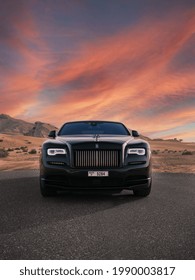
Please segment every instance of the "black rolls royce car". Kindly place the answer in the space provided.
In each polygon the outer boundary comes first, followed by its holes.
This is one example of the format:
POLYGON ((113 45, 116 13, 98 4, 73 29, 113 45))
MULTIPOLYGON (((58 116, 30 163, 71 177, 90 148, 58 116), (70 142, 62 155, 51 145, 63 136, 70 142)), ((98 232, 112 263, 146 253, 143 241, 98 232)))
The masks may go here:
POLYGON ((40 191, 43 196, 50 196, 56 194, 57 190, 76 191, 102 191, 114 193, 122 191, 124 189, 133 190, 134 194, 140 196, 148 196, 151 190, 152 178, 150 145, 145 141, 137 138, 139 135, 137 131, 127 129, 122 123, 106 121, 78 121, 65 123, 58 132, 52 130, 49 135, 50 138, 43 143, 40 161, 40 191))

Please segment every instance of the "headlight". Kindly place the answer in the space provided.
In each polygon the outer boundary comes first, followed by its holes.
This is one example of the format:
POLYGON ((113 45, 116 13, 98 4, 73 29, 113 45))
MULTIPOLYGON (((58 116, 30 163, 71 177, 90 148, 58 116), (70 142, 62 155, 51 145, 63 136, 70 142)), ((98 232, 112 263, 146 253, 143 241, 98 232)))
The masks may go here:
POLYGON ((54 156, 58 154, 67 154, 66 150, 65 149, 57 148, 51 148, 47 149, 47 154, 51 156, 54 156))
POLYGON ((144 155, 145 155, 146 152, 145 149, 141 148, 130 148, 132 149, 128 149, 127 152, 129 154, 144 155))

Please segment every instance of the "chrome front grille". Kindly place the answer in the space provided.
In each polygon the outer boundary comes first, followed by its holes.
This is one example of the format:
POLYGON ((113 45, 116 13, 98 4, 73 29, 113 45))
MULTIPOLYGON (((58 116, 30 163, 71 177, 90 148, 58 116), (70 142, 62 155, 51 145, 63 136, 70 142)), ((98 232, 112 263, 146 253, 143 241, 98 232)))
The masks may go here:
POLYGON ((120 150, 75 150, 74 153, 74 166, 79 168, 92 167, 119 167, 120 165, 120 150))

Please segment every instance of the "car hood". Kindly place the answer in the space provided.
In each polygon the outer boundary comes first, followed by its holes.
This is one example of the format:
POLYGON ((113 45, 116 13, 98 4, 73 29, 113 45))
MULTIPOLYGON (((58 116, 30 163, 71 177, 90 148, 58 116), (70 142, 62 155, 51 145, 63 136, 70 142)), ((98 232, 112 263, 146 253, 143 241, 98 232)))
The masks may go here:
POLYGON ((79 136, 73 135, 75 136, 57 136, 55 140, 64 144, 70 144, 70 145, 79 143, 94 142, 110 142, 120 144, 126 144, 130 142, 134 142, 136 143, 142 141, 143 143, 143 140, 137 139, 135 140, 132 136, 128 136, 110 135, 99 135, 96 139, 95 135, 77 135, 79 136))

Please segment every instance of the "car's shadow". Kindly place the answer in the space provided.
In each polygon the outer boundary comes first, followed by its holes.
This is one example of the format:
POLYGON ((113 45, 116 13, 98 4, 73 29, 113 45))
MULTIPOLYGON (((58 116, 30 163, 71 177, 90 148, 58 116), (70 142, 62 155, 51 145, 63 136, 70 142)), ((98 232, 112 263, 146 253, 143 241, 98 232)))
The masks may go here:
POLYGON ((102 211, 119 206, 126 203, 132 203, 143 198, 136 197, 130 192, 127 191, 119 196, 119 194, 111 195, 100 193, 96 194, 86 193, 59 193, 55 196, 45 198, 41 196, 39 189, 39 182, 37 177, 31 177, 33 178, 28 178, 4 180, 0 185, 1 217, 0 216, 1 227, 0 232, 10 232, 22 229, 41 225, 59 221, 72 219, 81 216, 92 214, 99 211, 102 211))

